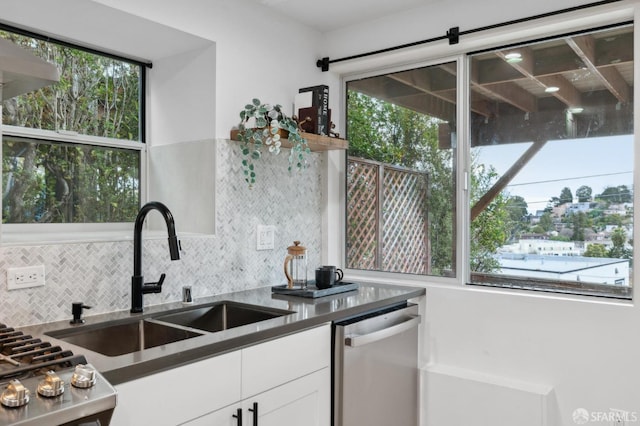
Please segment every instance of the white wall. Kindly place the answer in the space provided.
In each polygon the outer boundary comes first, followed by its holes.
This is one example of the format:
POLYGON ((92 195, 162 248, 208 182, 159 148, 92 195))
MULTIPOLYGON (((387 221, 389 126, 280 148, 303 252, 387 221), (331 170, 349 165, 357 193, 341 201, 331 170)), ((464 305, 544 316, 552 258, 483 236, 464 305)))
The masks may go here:
POLYGON ((102 3, 216 42, 216 138, 228 138, 230 129, 240 121, 238 114, 244 105, 256 96, 265 102, 282 104, 287 111, 292 111, 293 98, 299 88, 324 83, 327 77, 315 65, 318 58, 320 34, 272 13, 259 3, 242 0, 192 0, 188 2, 179 2, 171 0, 96 0, 102 3))
MULTIPOLYGON (((554 387, 557 400, 558 425, 573 425, 572 414, 576 408, 584 408, 590 411, 607 411, 612 408, 640 412, 640 401, 638 396, 640 345, 636 337, 640 329, 640 320, 637 307, 591 300, 580 301, 526 294, 510 294, 491 291, 430 288, 427 292, 427 334, 431 364, 453 366, 505 378, 554 387)), ((436 426, 449 426, 439 422, 436 426)))
POLYGON ((215 44, 212 42, 207 46, 154 60, 152 69, 148 70, 147 111, 151 118, 148 128, 147 138, 154 147, 175 143, 211 139, 215 138, 216 92, 216 54, 215 44))

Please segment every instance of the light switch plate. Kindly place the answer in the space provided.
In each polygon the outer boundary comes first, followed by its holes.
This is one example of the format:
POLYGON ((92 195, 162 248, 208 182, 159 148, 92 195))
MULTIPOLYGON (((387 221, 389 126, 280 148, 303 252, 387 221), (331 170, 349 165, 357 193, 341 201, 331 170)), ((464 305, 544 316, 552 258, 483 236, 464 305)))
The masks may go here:
POLYGON ((273 250, 275 247, 275 226, 269 225, 257 225, 257 250, 273 250))

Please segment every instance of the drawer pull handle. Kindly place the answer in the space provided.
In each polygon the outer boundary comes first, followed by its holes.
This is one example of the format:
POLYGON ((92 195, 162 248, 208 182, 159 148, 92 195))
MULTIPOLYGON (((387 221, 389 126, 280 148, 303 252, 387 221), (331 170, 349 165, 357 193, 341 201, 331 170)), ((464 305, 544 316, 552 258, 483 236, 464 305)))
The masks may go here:
POLYGON ((253 413, 253 426, 258 426, 258 403, 256 402, 253 403, 253 408, 249 408, 248 410, 253 413))
POLYGON ((242 426, 242 409, 238 408, 237 410, 237 414, 233 414, 235 415, 231 416, 237 419, 237 424, 238 426, 242 426))

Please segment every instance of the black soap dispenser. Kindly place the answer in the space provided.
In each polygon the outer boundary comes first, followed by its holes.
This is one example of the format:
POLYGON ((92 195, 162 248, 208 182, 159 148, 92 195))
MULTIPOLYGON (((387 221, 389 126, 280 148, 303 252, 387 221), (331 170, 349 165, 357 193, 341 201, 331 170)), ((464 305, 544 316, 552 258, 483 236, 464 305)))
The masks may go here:
POLYGON ((73 303, 72 304, 72 314, 73 318, 70 322, 70 324, 83 324, 85 321, 81 318, 82 316, 83 309, 91 309, 91 307, 83 304, 82 302, 75 302, 73 303))

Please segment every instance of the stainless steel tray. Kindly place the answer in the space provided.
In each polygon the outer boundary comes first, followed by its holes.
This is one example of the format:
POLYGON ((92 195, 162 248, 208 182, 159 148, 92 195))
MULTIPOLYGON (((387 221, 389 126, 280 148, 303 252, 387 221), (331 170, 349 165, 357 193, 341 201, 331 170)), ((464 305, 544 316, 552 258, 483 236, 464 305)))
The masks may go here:
POLYGON ((272 292, 274 293, 293 296, 309 298, 316 298, 350 291, 357 290, 359 286, 358 283, 348 282, 342 281, 327 289, 318 289, 315 285, 315 281, 312 279, 306 289, 301 289, 297 288, 289 289, 286 284, 284 285, 272 286, 272 292))

